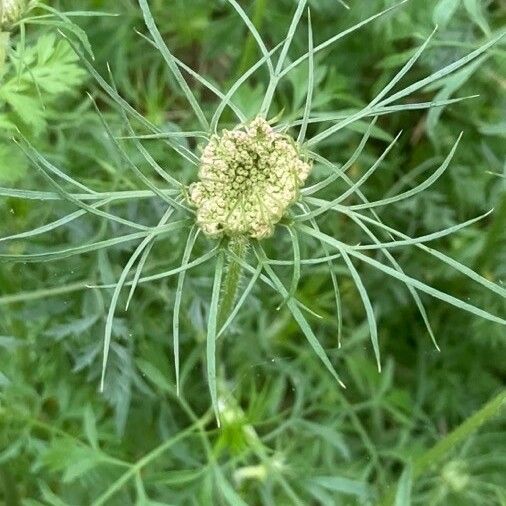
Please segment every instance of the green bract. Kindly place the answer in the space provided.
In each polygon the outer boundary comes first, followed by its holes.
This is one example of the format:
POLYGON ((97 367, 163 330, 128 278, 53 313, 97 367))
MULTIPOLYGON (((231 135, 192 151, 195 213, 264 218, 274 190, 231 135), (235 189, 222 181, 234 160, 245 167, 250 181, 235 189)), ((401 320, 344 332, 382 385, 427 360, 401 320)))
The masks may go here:
POLYGON ((259 239, 272 235, 275 224, 279 222, 288 206, 297 199, 300 187, 304 184, 311 170, 312 164, 301 158, 300 150, 291 137, 275 132, 265 119, 258 117, 248 125, 229 131, 225 130, 221 135, 213 135, 202 154, 199 175, 200 181, 190 186, 189 193, 189 201, 197 207, 197 223, 204 233, 210 236, 229 236, 244 235, 259 239))

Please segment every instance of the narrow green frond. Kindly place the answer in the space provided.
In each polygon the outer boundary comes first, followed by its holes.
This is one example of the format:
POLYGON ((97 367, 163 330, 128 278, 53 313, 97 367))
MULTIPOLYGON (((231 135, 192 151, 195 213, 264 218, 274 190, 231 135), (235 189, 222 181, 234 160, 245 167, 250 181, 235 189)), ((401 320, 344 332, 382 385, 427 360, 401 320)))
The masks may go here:
MULTIPOLYGON (((318 257, 306 259, 301 259, 301 265, 316 265, 328 262, 329 260, 333 260, 341 257, 339 253, 331 255, 330 254, 323 257, 318 257)), ((294 261, 290 260, 280 260, 268 259, 267 263, 271 265, 286 266, 292 266, 294 261)))
MULTIPOLYGON (((94 194, 82 194, 70 193, 70 196, 80 201, 98 201, 102 199, 110 199, 111 201, 138 199, 143 199, 157 197, 152 191, 138 190, 131 191, 129 190, 122 191, 102 192, 94 194)), ((53 192, 45 192, 29 190, 24 190, 5 188, 0 188, 0 197, 15 198, 31 200, 53 201, 68 200, 59 193, 53 192)), ((163 190, 164 193, 173 195, 177 193, 175 190, 163 190)))
POLYGON ((271 56, 264 43, 261 36, 256 28, 243 9, 236 0, 225 0, 230 3, 239 15, 254 38, 264 58, 268 68, 271 76, 274 74, 274 68, 271 60, 271 56))
POLYGON ((377 326, 373 308, 366 289, 358 272, 350 258, 343 248, 339 250, 349 270, 356 287, 359 293, 365 309, 369 327, 370 335, 379 372, 381 372, 381 366, 380 351, 379 347, 377 326))
MULTIPOLYGON (((255 269, 245 261, 232 252, 227 250, 227 255, 234 259, 244 270, 253 274, 255 273, 255 269)), ((318 314, 305 305, 297 299, 293 298, 294 303, 300 308, 310 314, 317 319, 322 319, 322 316, 318 314)), ((264 283, 275 291, 279 293, 275 283, 268 277, 260 273, 259 279, 264 283)), ((265 262, 262 262, 262 265, 271 263, 267 257, 266 258, 265 262)))
MULTIPOLYGON (((292 279, 289 292, 287 298, 293 298, 295 297, 296 291, 300 280, 301 274, 301 268, 300 247, 298 235, 295 229, 290 226, 284 227, 288 230, 290 237, 292 246, 293 256, 293 264, 292 279)), ((287 301, 286 298, 277 308, 278 311, 287 301)))
POLYGON ((375 207, 379 207, 410 198, 427 189, 439 179, 448 167, 454 155, 464 133, 461 133, 458 138, 447 157, 437 170, 428 178, 424 182, 409 190, 400 194, 373 202, 349 206, 349 209, 353 210, 368 209, 375 207))
MULTIPOLYGON (((120 244, 145 237, 154 229, 147 228, 147 230, 105 240, 96 242, 91 244, 87 244, 55 251, 50 251, 42 253, 24 254, 8 254, 0 253, 0 260, 7 260, 15 262, 22 262, 26 263, 54 261, 89 252, 112 247, 120 244)), ((159 233, 165 233, 172 229, 173 224, 165 226, 159 233)), ((189 220, 180 220, 178 223, 185 226, 189 220)))
MULTIPOLYGON (((217 245, 216 247, 184 266, 180 266, 163 272, 139 278, 136 282, 138 284, 142 284, 162 279, 176 275, 183 271, 187 271, 212 259, 216 256, 219 251, 219 247, 217 245)), ((88 285, 87 288, 102 288, 100 289, 114 288, 116 284, 105 284, 103 285, 88 285)), ((125 286, 133 286, 134 280, 125 283, 125 286)), ((190 223, 189 221, 186 224, 187 227, 190 223)))
POLYGON ((221 116, 233 96, 241 86, 243 84, 248 80, 250 76, 254 74, 265 62, 272 55, 281 47, 282 43, 280 43, 272 49, 266 57, 265 55, 239 77, 231 87, 219 104, 211 120, 210 131, 216 133, 221 116))
MULTIPOLYGON (((414 243, 414 246, 437 258, 457 271, 495 293, 503 297, 506 297, 506 290, 473 271, 473 270, 439 251, 419 243, 414 243)), ((362 221, 365 221, 385 230, 391 234, 406 240, 412 239, 407 235, 402 233, 397 230, 382 223, 382 222, 349 210, 347 207, 342 206, 336 211, 340 212, 353 214, 362 221)))
MULTIPOLYGON (((222 92, 211 83, 203 77, 197 72, 173 55, 173 58, 177 65, 188 73, 205 87, 219 98, 223 100, 225 96, 222 92)), ((227 104, 232 110, 236 115, 240 122, 243 122, 247 120, 241 110, 233 103, 230 100, 227 104)), ((135 32, 155 48, 156 46, 154 41, 145 35, 137 31, 135 32)))
POLYGON ((366 107, 355 113, 346 116, 338 123, 321 132, 306 142, 307 146, 314 146, 326 139, 330 136, 352 124, 362 119, 373 116, 381 116, 405 111, 431 109, 432 108, 446 106, 477 97, 476 94, 472 96, 436 101, 417 103, 412 103, 382 107, 381 103, 371 109, 366 107))
MULTIPOLYGON (((4 237, 0 237, 0 243, 12 240, 18 240, 37 236, 56 229, 65 225, 87 214, 87 210, 80 210, 69 214, 64 217, 47 224, 28 231, 19 233, 4 237)), ((92 207, 97 208, 102 207, 110 203, 112 199, 105 199, 92 205, 92 207)))
POLYGON ((479 48, 451 64, 423 79, 411 85, 389 97, 381 102, 382 105, 387 105, 395 101, 410 95, 415 92, 443 78, 461 68, 480 56, 504 37, 505 33, 503 32, 479 48))
MULTIPOLYGON (((148 130, 154 133, 161 133, 161 130, 153 124, 141 114, 116 92, 95 69, 75 43, 68 37, 64 34, 60 32, 70 45, 90 74, 98 84, 103 91, 122 109, 126 111, 148 130)), ((198 165, 198 159, 192 151, 178 143, 174 142, 170 138, 163 141, 192 165, 198 165)))
POLYGON ((373 107, 381 101, 395 86, 409 71, 418 60, 421 55, 425 50, 438 29, 437 26, 425 41, 409 60, 387 85, 378 93, 374 99, 370 102, 368 107, 373 107))
POLYGON ((22 133, 18 131, 18 134, 21 138, 28 149, 28 152, 16 139, 12 139, 23 151, 30 159, 36 158, 45 166, 47 170, 57 176, 61 179, 69 183, 83 191, 89 194, 97 195, 97 192, 89 188, 85 185, 74 179, 59 169, 54 165, 49 162, 44 156, 43 158, 38 151, 22 133), (28 156, 29 152, 32 156, 28 156))
POLYGON ((83 202, 75 197, 67 191, 58 183, 50 175, 52 165, 29 144, 28 145, 28 149, 22 148, 26 155, 43 176, 55 189, 57 193, 61 195, 62 199, 71 203, 93 215, 103 218, 140 230, 146 230, 149 228, 144 226, 117 216, 89 205, 83 202))
POLYGON ((190 105, 194 111, 203 129, 207 131, 209 128, 209 124, 198 102, 181 73, 176 63, 172 54, 165 43, 157 27, 148 4, 147 0, 139 0, 139 5, 142 11, 145 23, 158 49, 187 99, 190 105))
POLYGON ((506 320, 477 307, 429 286, 422 282, 397 271, 353 249, 347 245, 325 234, 316 231, 304 225, 300 225, 299 229, 312 236, 323 241, 339 250, 343 250, 351 256, 356 258, 384 273, 431 296, 472 314, 493 322, 506 325, 506 320))
POLYGON ((383 152, 373 165, 364 173, 362 177, 357 180, 351 187, 338 197, 328 203, 328 207, 322 207, 307 214, 300 215, 294 218, 297 221, 305 221, 311 218, 317 217, 344 200, 354 193, 368 180, 381 164, 390 151, 392 149, 402 133, 401 131, 383 152))
POLYGON ((308 7, 308 45, 309 49, 308 70, 308 84, 306 101, 301 128, 297 140, 300 145, 305 139, 308 125, 308 121, 311 113, 312 102, 314 90, 314 55, 313 34, 311 20, 310 10, 308 7))
POLYGON ((296 30, 303 12, 305 6, 308 0, 298 0, 297 8, 290 24, 289 29, 282 48, 281 53, 276 66, 275 72, 271 73, 269 82, 260 110, 260 114, 265 117, 267 117, 272 101, 275 92, 280 78, 280 74, 282 70, 296 30))
MULTIPOLYGON (((187 270, 188 269, 182 269, 178 276, 173 313, 173 341, 176 384, 176 390, 178 397, 180 394, 180 376, 179 341, 180 319, 180 308, 182 299, 183 287, 187 270)), ((189 263, 190 257, 200 230, 198 230, 195 224, 189 232, 182 258, 181 267, 186 267, 189 263)))
MULTIPOLYGON (((323 50, 343 38, 357 30, 369 24, 373 21, 385 15, 404 4, 410 0, 404 0, 372 16, 333 36, 322 43, 315 47, 313 53, 315 54, 323 50)), ((309 51, 297 59, 282 71, 280 77, 284 76, 304 61, 309 58, 309 51)))
POLYGON ((200 138, 205 140, 209 140, 209 137, 207 133, 202 131, 197 131, 185 132, 175 131, 173 132, 169 131, 156 134, 136 135, 138 134, 132 133, 131 135, 123 136, 116 136, 116 139, 120 140, 137 139, 141 140, 162 139, 174 137, 191 138, 200 138))
MULTIPOLYGON (((183 184, 171 176, 159 166, 137 138, 133 137, 134 144, 144 158, 160 177, 173 186, 179 189, 183 188, 183 184)), ((159 196, 173 205, 177 207, 181 205, 178 202, 168 196, 164 196, 163 192, 150 182, 140 171, 133 162, 129 160, 128 156, 120 146, 116 139, 112 139, 114 144, 119 152, 121 153, 123 158, 126 158, 128 164, 143 182, 159 196)), ((134 135, 134 130, 124 110, 120 108, 120 112, 127 128, 131 135, 134 135)), ((111 131, 97 107, 94 100, 93 103, 110 137, 112 135, 111 131)), ((112 73, 109 68, 109 70, 111 81, 116 92, 117 90, 112 73)))
MULTIPOLYGON (((122 158, 132 170, 139 179, 155 194, 168 204, 175 208, 180 208, 186 211, 190 211, 190 209, 168 195, 162 191, 146 177, 131 159, 124 149, 117 140, 93 98, 89 96, 100 119, 102 124, 104 127, 108 136, 111 140, 114 146, 122 158)), ((160 168, 159 175, 164 174, 164 179, 175 185, 182 186, 181 184, 167 174, 160 168)), ((123 118, 132 133, 131 126, 125 113, 122 111, 123 118)), ((134 139, 134 143, 139 149, 140 142, 134 139)))
MULTIPOLYGON (((378 245, 381 252, 394 268, 399 272, 404 273, 400 265, 389 251, 385 248, 381 242, 373 232, 353 214, 350 213, 349 217, 370 237, 376 245, 378 245)), ((416 305, 423 320, 430 337, 436 349, 440 352, 440 349, 436 339, 426 310, 417 291, 412 286, 406 285, 406 286, 412 297, 416 305)))
POLYGON ((184 225, 180 222, 175 222, 168 225, 162 225, 155 227, 149 235, 143 239, 129 259, 122 271, 114 290, 109 307, 105 326, 104 337, 103 358, 100 385, 100 391, 104 392, 105 376, 111 340, 113 323, 115 313, 121 291, 126 281, 128 274, 138 258, 155 235, 162 233, 160 230, 167 231, 171 231, 179 229, 184 225))
MULTIPOLYGON (((132 281, 131 287, 127 301, 125 307, 125 311, 128 311, 129 307, 139 280, 141 273, 153 246, 157 235, 157 231, 153 231, 147 237, 146 244, 143 244, 143 250, 135 272, 134 278, 132 281)), ((164 226, 168 221, 174 212, 174 208, 169 208, 164 214, 160 220, 157 226, 158 227, 164 226)))
MULTIPOLYGON (((346 387, 339 377, 328 357, 324 349, 318 340, 306 319, 293 299, 287 299, 286 304, 312 348, 328 370, 340 385, 344 388, 346 387)), ((255 252, 259 262, 260 262, 270 278, 276 290, 284 298, 288 298, 288 292, 282 283, 268 263, 266 263, 267 258, 261 246, 258 243, 255 247, 255 252)))
POLYGON ((325 188, 335 180, 343 176, 349 168, 351 168, 356 162, 360 156, 369 138, 377 119, 374 118, 362 138, 357 148, 347 162, 342 167, 338 167, 316 153, 309 151, 309 157, 318 162, 333 170, 334 173, 324 180, 309 187, 303 188, 300 193, 305 196, 313 194, 325 188))
POLYGON ((207 373, 207 377, 211 398, 212 404, 218 427, 220 427, 220 421, 217 390, 216 363, 216 340, 217 332, 218 310, 224 265, 224 253, 220 252, 216 263, 211 301, 209 311, 206 345, 207 373))
MULTIPOLYGON (((416 237, 403 240, 384 242, 377 245, 363 245, 353 246, 353 249, 358 250, 374 250, 379 248, 384 249, 395 248, 405 246, 411 246, 418 244, 430 242, 452 234, 462 229, 480 221, 489 216, 494 211, 492 210, 488 211, 488 212, 467 221, 454 225, 442 230, 421 236, 416 237)), ((350 214, 350 217, 357 217, 354 215, 350 214)))
MULTIPOLYGON (((338 346, 341 347, 342 343, 342 329, 343 325, 342 312, 342 305, 341 296, 336 274, 334 271, 333 260, 342 256, 339 252, 337 255, 331 255, 327 246, 323 241, 319 241, 326 256, 329 273, 330 275, 334 293, 334 297, 336 308, 336 312, 338 332, 338 346)), ((315 230, 320 231, 319 227, 315 219, 313 218, 309 220, 311 225, 315 230)), ((303 203, 300 205, 306 213, 310 211, 308 206, 303 203)))

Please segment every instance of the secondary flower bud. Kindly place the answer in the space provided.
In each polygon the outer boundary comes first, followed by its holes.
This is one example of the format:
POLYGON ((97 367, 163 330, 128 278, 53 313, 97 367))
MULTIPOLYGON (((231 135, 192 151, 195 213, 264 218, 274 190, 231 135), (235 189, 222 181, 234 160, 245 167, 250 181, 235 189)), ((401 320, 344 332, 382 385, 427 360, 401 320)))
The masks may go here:
POLYGON ((287 135, 275 132, 266 120, 259 117, 247 125, 241 126, 231 131, 224 130, 221 135, 213 135, 202 153, 199 174, 199 182, 192 184, 189 189, 189 200, 197 209, 197 223, 206 235, 217 237, 223 235, 232 236, 242 235, 260 239, 272 235, 275 225, 282 217, 289 206, 298 198, 299 190, 307 179, 312 167, 310 163, 302 158, 299 148, 292 138, 287 135))

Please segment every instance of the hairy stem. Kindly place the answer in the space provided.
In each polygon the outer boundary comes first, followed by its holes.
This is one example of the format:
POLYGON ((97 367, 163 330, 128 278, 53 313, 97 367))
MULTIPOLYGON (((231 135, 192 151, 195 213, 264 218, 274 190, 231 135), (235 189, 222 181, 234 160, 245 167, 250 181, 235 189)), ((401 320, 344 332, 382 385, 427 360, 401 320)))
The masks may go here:
MULTIPOLYGON (((225 278, 218 316, 218 329, 220 329, 226 321, 232 310, 236 300, 242 268, 239 262, 230 257, 225 278)), ((247 248, 247 241, 243 238, 235 238, 230 240, 229 247, 230 251, 240 259, 243 260, 246 254, 247 248)))

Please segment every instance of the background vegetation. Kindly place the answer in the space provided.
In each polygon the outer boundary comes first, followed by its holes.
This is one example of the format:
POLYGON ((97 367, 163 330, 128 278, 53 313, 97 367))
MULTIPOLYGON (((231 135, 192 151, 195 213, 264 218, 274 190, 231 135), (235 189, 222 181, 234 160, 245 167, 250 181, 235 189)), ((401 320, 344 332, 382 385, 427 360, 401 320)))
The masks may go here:
MULTIPOLYGON (((504 328, 430 299, 424 299, 441 351, 435 349, 405 287, 365 267, 361 270, 378 319, 384 371, 378 374, 360 298, 345 270, 338 270, 344 309, 343 347, 338 349, 332 285, 324 269, 312 268, 301 280, 297 297, 324 318, 310 321, 348 388, 341 390, 313 353, 289 313, 270 292, 258 286, 219 351, 226 417, 219 431, 212 416, 205 372, 205 324, 214 272, 205 264, 186 279, 181 316, 182 398, 176 398, 171 333, 176 281, 172 278, 140 286, 128 312, 117 311, 105 392, 98 393, 103 331, 111 292, 85 285, 115 283, 133 248, 124 245, 55 262, 0 264, 0 500, 7 505, 293 505, 387 504, 506 505, 504 419, 499 416, 480 424, 501 407, 506 370, 504 328)), ((0 187, 52 190, 11 139, 18 129, 57 166, 97 191, 134 190, 143 188, 110 143, 86 92, 92 94, 115 133, 123 128, 123 118, 66 41, 67 36, 88 58, 86 40, 94 55, 93 68, 108 79, 108 64, 122 97, 164 131, 199 129, 159 53, 136 32, 145 33, 141 11, 134 0, 61 0, 50 3, 59 12, 82 11, 70 19, 38 8, 11 35, 11 49, 0 77, 0 187)), ((495 209, 488 218, 436 244, 439 249, 499 284, 506 280, 506 93, 506 53, 504 38, 482 58, 411 100, 418 101, 479 94, 478 98, 440 109, 381 116, 368 146, 349 174, 358 179, 401 128, 405 132, 381 169, 364 190, 371 200, 410 187, 445 157, 461 130, 465 134, 449 170, 437 184, 412 199, 380 211, 382 220, 411 235, 423 235, 495 209)), ((413 81, 473 50, 505 28, 506 4, 501 0, 413 0, 317 55, 314 111, 337 114, 368 103, 438 24, 434 40, 410 74, 413 81)), ((224 90, 259 57, 254 42, 228 2, 217 0, 151 0, 150 5, 167 44, 189 66, 224 90)), ((505 301, 481 290, 409 247, 398 258, 410 275, 495 313, 504 315, 505 301)), ((2 189, 0 201, 0 238, 35 228, 76 210, 65 203, 17 198, 2 189)), ((4 253, 36 252, 109 237, 116 224, 88 216, 44 235, 0 244, 4 253)), ((316 43, 394 3, 390 0, 350 1, 349 10, 336 0, 310 1, 316 43)), ((292 0, 242 2, 270 48, 284 38, 297 2, 292 0)), ((308 69, 302 67, 283 83, 274 107, 286 116, 304 108, 308 69)), ((353 152, 366 124, 359 123, 326 141, 324 155, 342 164, 353 152)), ((180 258, 184 243, 173 234, 153 248, 146 272, 168 269, 180 258)), ((146 144, 157 161, 180 180, 191 181, 196 177, 162 141, 146 144)), ((237 105, 254 115, 266 87, 261 73, 238 91, 237 105)), ((163 213, 162 202, 133 199, 127 206, 128 219, 147 224, 163 213)), ((205 111, 212 111, 217 101, 196 81, 190 83, 205 111)), ((331 224, 335 235, 353 243, 355 230, 345 219, 331 224)), ((303 23, 294 40, 293 55, 307 51, 307 29, 303 23)), ((132 158, 141 156, 130 146, 132 158)))

